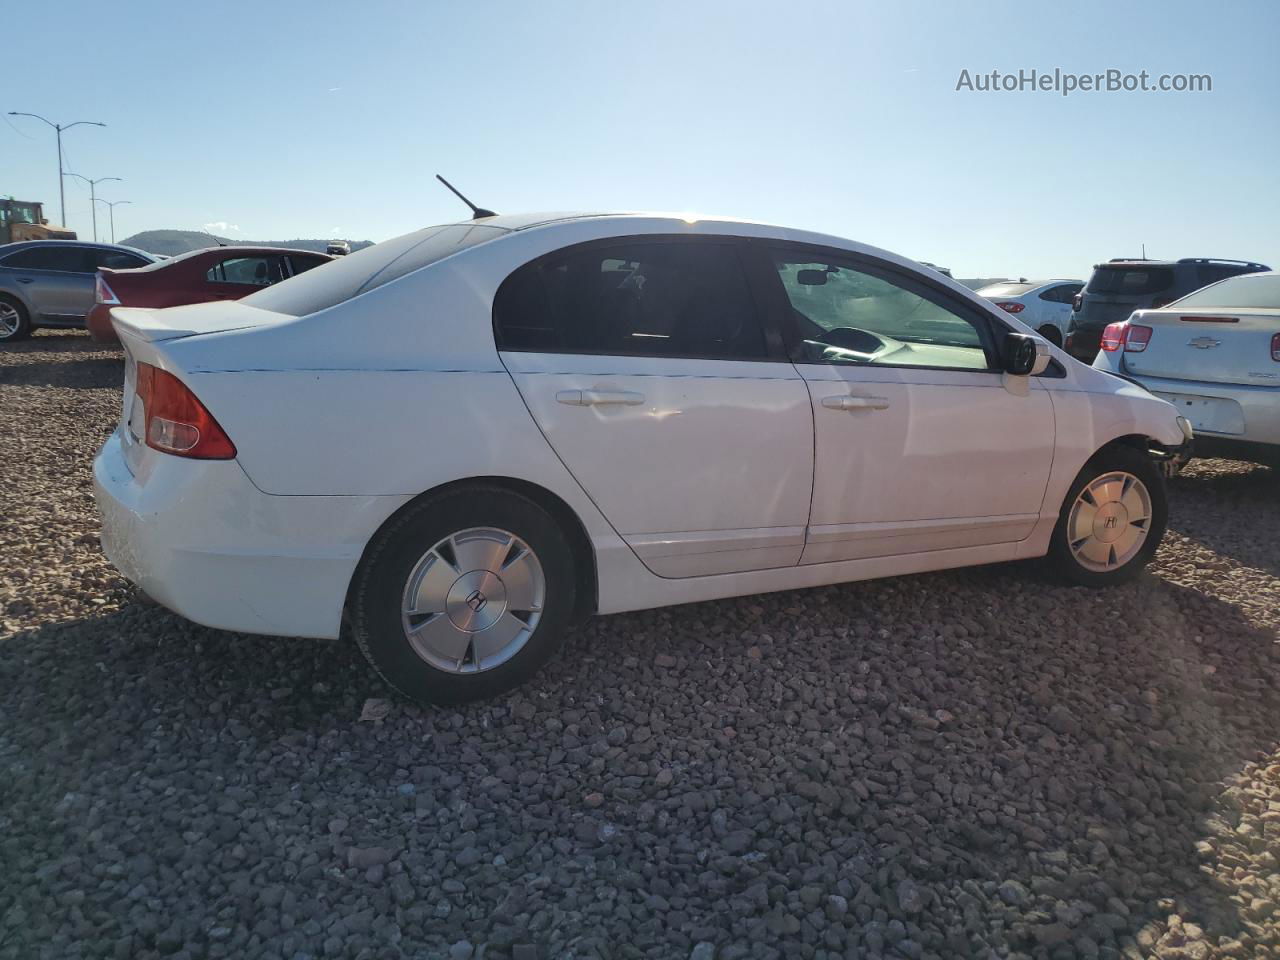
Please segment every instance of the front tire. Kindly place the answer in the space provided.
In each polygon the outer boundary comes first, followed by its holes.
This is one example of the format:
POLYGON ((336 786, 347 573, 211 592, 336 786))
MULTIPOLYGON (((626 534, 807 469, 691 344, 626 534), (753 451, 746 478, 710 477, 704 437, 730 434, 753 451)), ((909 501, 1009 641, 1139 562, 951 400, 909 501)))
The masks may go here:
POLYGON ((14 342, 28 338, 32 331, 29 312, 20 302, 10 297, 0 296, 0 343, 14 342))
POLYGON ((495 696, 525 682, 558 651, 576 605, 576 581, 572 548, 555 520, 536 502, 502 487, 472 486, 429 498, 409 508, 376 537, 356 575, 350 603, 355 636, 363 653, 386 682, 406 696, 421 703, 454 704, 495 696))
POLYGON ((1098 588, 1124 583, 1138 575, 1154 555, 1166 530, 1167 502, 1164 478, 1151 459, 1139 450, 1115 446, 1099 452, 1086 464, 1068 491, 1049 545, 1048 561, 1059 576, 1072 583, 1098 588))

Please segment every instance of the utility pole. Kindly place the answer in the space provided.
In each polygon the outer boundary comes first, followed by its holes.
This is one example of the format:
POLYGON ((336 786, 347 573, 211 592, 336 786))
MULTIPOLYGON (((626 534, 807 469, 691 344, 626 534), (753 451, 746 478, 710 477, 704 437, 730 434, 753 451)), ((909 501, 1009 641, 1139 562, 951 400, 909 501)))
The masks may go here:
POLYGON ((91 193, 91 207, 93 215, 93 238, 96 243, 98 239, 96 221, 96 184, 100 182, 113 181, 121 181, 123 178, 113 177, 107 177, 92 179, 68 171, 65 175, 75 177, 83 180, 90 185, 91 193))
POLYGON ((99 198, 95 201, 106 204, 109 209, 109 213, 111 237, 111 242, 115 244, 114 221, 114 206, 122 204, 131 204, 132 201, 125 200, 109 201, 99 198))
POLYGON ((62 132, 78 125, 93 125, 105 128, 105 123, 93 121, 77 121, 70 124, 63 125, 55 123, 37 114, 13 111, 9 111, 10 116, 26 116, 38 119, 55 129, 56 133, 59 176, 60 208, 61 221, 60 226, 66 227, 64 178, 61 138, 62 132))

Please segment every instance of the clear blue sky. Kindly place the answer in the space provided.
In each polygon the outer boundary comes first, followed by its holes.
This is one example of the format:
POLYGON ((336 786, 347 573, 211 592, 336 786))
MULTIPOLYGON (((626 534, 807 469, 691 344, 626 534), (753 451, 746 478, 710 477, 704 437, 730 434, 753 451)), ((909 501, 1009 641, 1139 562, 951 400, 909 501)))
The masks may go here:
MULTIPOLYGON (((481 204, 503 212, 574 209, 686 210, 746 217, 841 234, 954 268, 957 276, 1079 276, 1098 260, 1123 255, 1237 257, 1280 263, 1280 56, 1280 4, 1269 2, 1031 3, 815 2, 793 7, 775 2, 381 2, 377 0, 189 3, 0 0, 7 38, 49 58, 47 68, 15 69, 12 54, 0 90, 0 111, 32 111, 60 121, 103 120, 108 129, 79 127, 63 136, 70 171, 125 180, 100 186, 102 196, 134 201, 117 209, 117 234, 224 222, 229 236, 253 239, 340 236, 381 240, 464 212, 431 178, 442 171, 481 204), (956 93, 959 73, 1056 68, 1081 73, 1107 70, 1212 74, 1212 93, 956 93)), ((0 127, 0 193, 44 201, 57 219, 54 132, 35 121, 8 117, 0 127)), ((68 225, 89 235, 87 186, 67 180, 68 225)))

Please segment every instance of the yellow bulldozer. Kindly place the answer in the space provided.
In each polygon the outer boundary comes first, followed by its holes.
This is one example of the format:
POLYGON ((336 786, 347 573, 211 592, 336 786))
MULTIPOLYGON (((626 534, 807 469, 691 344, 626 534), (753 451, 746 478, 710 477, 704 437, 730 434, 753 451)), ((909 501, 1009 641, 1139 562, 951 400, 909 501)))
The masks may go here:
POLYGON ((61 239, 73 240, 77 237, 75 232, 56 225, 51 225, 43 214, 43 206, 39 202, 15 200, 11 198, 0 198, 0 244, 30 240, 61 239))

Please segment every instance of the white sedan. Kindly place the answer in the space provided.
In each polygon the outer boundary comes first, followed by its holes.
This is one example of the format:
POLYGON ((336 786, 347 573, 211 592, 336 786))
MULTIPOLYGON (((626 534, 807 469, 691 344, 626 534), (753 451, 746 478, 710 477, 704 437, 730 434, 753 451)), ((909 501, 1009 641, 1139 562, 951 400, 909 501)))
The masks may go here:
POLYGON ((1184 448, 1190 432, 1172 406, 1127 382, 1071 361, 983 298, 911 260, 844 239, 752 223, 649 215, 501 216, 429 228, 361 251, 241 300, 158 310, 115 308, 112 317, 127 356, 122 420, 94 463, 105 551, 121 571, 160 603, 201 624, 238 631, 333 639, 348 615, 358 643, 388 683, 420 701, 453 702, 492 695, 527 678, 555 652, 569 623, 581 616, 1046 555, 1068 581, 1102 587, 1136 575, 1164 535, 1166 503, 1160 462, 1184 448))
POLYGON ((1172 403, 1192 423, 1196 433, 1195 454, 1250 461, 1280 467, 1280 272, 1237 275, 1197 290, 1163 308, 1134 311, 1127 321, 1106 326, 1093 367, 1134 379, 1155 394, 1172 403))
POLYGON ((1084 281, 1064 279, 1040 281, 1021 280, 1015 281, 1003 281, 983 287, 977 291, 978 295, 990 300, 1007 313, 1013 314, 1023 323, 1057 346, 1063 345, 1071 315, 1073 299, 1084 287, 1084 281))

